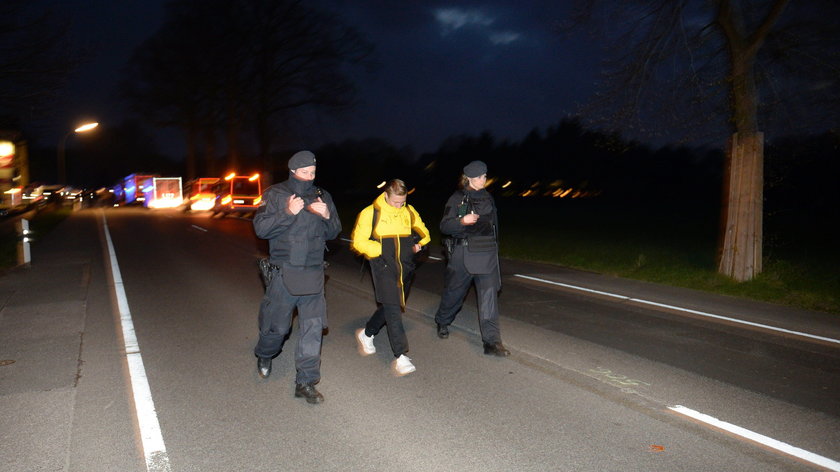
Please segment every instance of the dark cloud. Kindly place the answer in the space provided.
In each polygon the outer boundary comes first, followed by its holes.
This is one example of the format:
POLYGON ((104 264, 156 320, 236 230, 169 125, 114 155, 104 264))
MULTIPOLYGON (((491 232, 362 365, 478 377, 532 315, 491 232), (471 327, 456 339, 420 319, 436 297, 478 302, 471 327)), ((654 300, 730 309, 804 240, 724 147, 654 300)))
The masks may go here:
POLYGON ((534 127, 545 127, 576 111, 579 103, 592 94, 598 50, 582 39, 565 39, 555 28, 565 17, 565 8, 548 2, 419 2, 334 1, 327 4, 367 35, 377 46, 376 58, 381 66, 374 75, 359 76, 360 100, 358 108, 336 128, 324 127, 325 132, 336 136, 342 132, 360 136, 385 136, 400 144, 409 144, 419 151, 433 150, 445 137, 455 134, 489 131, 501 138, 518 139, 534 127))

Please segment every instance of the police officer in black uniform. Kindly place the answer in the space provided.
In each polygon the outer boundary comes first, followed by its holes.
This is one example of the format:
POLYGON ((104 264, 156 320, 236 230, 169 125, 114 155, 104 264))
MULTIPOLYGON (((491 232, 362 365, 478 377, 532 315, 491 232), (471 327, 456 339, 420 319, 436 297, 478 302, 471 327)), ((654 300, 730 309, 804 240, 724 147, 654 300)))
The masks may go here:
POLYGON ((314 154, 308 151, 300 151, 292 156, 289 162, 290 175, 288 180, 272 186, 263 193, 261 205, 254 216, 253 223, 257 237, 269 240, 271 276, 260 306, 259 319, 259 340, 254 350, 257 360, 258 373, 263 379, 270 375, 272 358, 279 354, 285 339, 291 328, 293 310, 297 308, 300 333, 295 353, 296 375, 295 397, 301 397, 314 404, 322 402, 324 397, 314 387, 320 379, 320 358, 323 329, 326 325, 326 305, 324 293, 324 254, 326 241, 336 238, 341 230, 341 225, 331 194, 313 185, 317 163, 314 154))
POLYGON ((503 357, 511 355, 501 342, 499 323, 498 292, 501 286, 498 256, 498 220, 496 207, 492 196, 485 190, 487 167, 483 161, 473 161, 464 167, 459 189, 448 199, 440 225, 441 233, 448 236, 444 241, 448 258, 445 276, 445 288, 435 317, 438 338, 445 339, 449 337, 449 327, 462 307, 467 292, 474 281, 476 286, 480 328, 485 354, 503 357))

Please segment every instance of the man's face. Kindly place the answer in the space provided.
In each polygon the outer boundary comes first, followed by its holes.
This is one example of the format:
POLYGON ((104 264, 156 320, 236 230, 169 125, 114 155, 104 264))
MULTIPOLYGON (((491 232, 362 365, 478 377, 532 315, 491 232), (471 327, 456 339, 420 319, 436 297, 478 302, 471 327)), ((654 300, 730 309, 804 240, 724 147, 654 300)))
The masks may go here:
POLYGON ((407 195, 391 195, 386 192, 385 197, 386 202, 390 205, 396 208, 401 208, 404 206, 407 199, 407 195))
POLYGON ((293 170, 292 173, 298 180, 305 181, 310 181, 314 180, 316 173, 316 166, 311 166, 303 167, 293 170))

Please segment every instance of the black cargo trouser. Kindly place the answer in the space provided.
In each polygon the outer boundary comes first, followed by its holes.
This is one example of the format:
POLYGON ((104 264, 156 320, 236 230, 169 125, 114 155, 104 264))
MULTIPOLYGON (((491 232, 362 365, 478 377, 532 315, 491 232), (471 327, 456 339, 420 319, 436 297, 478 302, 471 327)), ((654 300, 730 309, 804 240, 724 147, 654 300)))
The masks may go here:
POLYGON ((484 343, 496 343, 501 342, 499 323, 498 292, 499 288, 497 270, 487 274, 470 274, 464 265, 464 246, 455 246, 447 264, 445 275, 445 287, 435 318, 437 324, 447 326, 451 324, 462 307, 466 295, 473 281, 476 286, 480 332, 484 343))
POLYGON ((296 384, 314 384, 320 380, 320 365, 321 347, 326 307, 324 292, 311 295, 297 296, 289 294, 280 275, 276 273, 266 290, 260 306, 259 319, 259 340, 253 351, 257 357, 270 358, 279 353, 286 337, 290 331, 294 307, 298 308, 299 337, 295 352, 296 384))

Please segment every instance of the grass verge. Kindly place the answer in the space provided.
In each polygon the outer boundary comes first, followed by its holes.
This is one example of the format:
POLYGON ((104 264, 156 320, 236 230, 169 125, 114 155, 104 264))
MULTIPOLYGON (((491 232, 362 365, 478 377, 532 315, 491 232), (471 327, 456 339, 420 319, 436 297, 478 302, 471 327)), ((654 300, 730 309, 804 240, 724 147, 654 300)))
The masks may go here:
MULTIPOLYGON (((630 201, 622 202, 510 199, 497 199, 500 215, 500 252, 503 257, 541 262, 621 277, 693 289, 819 311, 840 314, 840 254, 830 240, 782 228, 765 229, 764 271, 750 282, 737 282, 717 272, 719 209, 695 204, 663 203, 648 205, 630 201)), ((410 203, 416 207, 433 236, 433 245, 440 245, 438 226, 443 209, 441 201, 410 198, 410 203)), ((338 207, 345 231, 349 235, 357 213, 370 202, 360 201, 353 205, 338 207)))
POLYGON ((840 262, 837 251, 829 242, 790 233, 765 232, 765 247, 762 274, 749 282, 737 282, 717 272, 718 237, 716 223, 718 216, 695 210, 651 212, 646 213, 589 207, 584 203, 541 214, 555 214, 555 218, 540 217, 540 212, 520 208, 507 214, 502 232, 501 247, 503 256, 554 264, 611 275, 775 303, 795 307, 840 314, 840 274, 836 268, 840 262))

